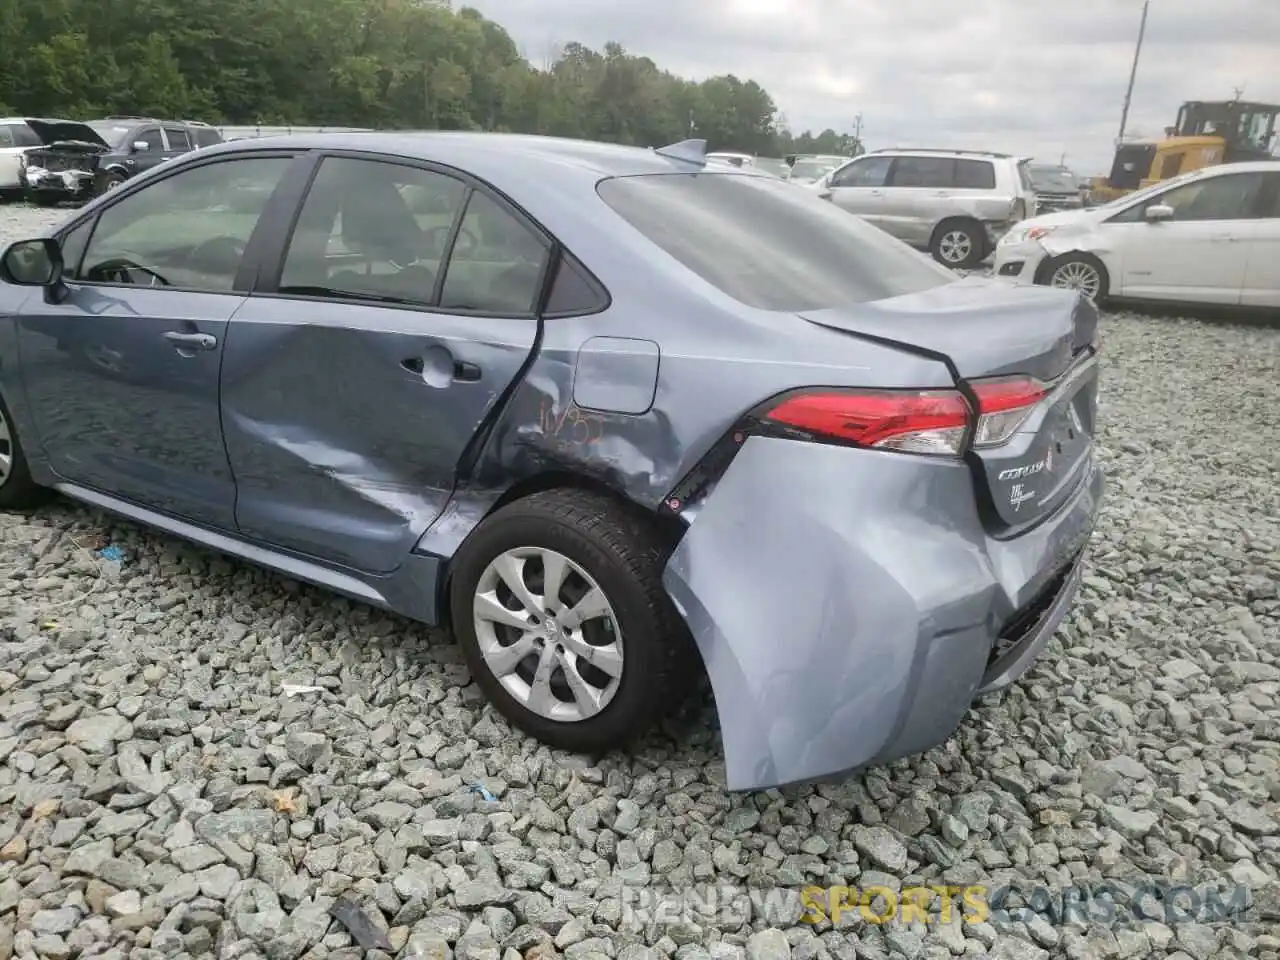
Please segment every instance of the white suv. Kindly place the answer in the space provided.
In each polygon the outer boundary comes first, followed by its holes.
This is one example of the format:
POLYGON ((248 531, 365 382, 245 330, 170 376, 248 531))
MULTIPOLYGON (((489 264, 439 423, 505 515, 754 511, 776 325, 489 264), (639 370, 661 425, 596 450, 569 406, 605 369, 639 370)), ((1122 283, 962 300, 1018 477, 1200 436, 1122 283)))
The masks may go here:
POLYGON ((896 149, 870 152, 850 160, 813 185, 823 197, 915 247, 931 252, 938 261, 953 268, 973 268, 986 258, 1012 225, 1036 213, 1035 194, 1027 167, 1029 160, 990 152, 917 149, 896 149))

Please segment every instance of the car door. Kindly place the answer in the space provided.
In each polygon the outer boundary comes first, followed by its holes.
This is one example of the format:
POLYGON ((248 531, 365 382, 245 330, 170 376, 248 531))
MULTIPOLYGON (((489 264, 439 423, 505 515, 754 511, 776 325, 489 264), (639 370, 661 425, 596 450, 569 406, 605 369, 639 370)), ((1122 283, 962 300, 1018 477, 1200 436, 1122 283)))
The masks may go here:
POLYGON ((1197 178, 1145 199, 1112 218, 1101 227, 1102 238, 1120 264, 1120 277, 1111 279, 1117 295, 1145 299, 1230 305, 1239 305, 1245 280, 1252 233, 1256 228, 1254 210, 1264 176, 1259 172, 1239 172, 1197 178), (1147 220, 1146 210, 1159 204, 1173 208, 1173 218, 1159 221, 1147 220))
POLYGON ((1257 204, 1257 216, 1249 225, 1250 236, 1247 249, 1245 278, 1242 285, 1241 302, 1243 306, 1280 308, 1280 172, 1265 173, 1257 204))
POLYGON ((281 227, 279 264, 232 319, 223 365, 222 402, 227 451, 238 482, 237 521, 243 535, 364 572, 387 573, 398 567, 449 500, 459 463, 480 426, 526 363, 537 338, 536 308, 551 250, 549 240, 510 207, 458 173, 373 155, 325 155, 302 204, 294 228, 281 227))
POLYGON ((131 134, 126 147, 130 155, 128 163, 132 174, 142 173, 163 163, 169 158, 168 147, 160 127, 156 126, 141 126, 131 134))
POLYGON ((884 206, 885 230, 916 247, 927 247, 932 239, 934 227, 954 209, 954 183, 955 159, 947 156, 902 156, 897 159, 890 174, 885 191, 884 206))
POLYGON ((838 207, 863 218, 874 225, 884 228, 885 200, 885 186, 893 161, 889 156, 871 156, 857 159, 840 167, 831 174, 828 187, 830 201, 838 207))
POLYGON ((26 393, 42 446, 60 479, 212 527, 234 530, 235 489, 223 442, 219 405, 219 371, 228 321, 243 302, 252 271, 242 262, 272 188, 280 183, 293 159, 276 152, 190 166, 136 190, 126 192, 62 234, 66 263, 64 296, 30 296, 18 315, 18 349, 26 393), (252 180, 267 188, 230 208, 220 203, 236 180, 252 180))

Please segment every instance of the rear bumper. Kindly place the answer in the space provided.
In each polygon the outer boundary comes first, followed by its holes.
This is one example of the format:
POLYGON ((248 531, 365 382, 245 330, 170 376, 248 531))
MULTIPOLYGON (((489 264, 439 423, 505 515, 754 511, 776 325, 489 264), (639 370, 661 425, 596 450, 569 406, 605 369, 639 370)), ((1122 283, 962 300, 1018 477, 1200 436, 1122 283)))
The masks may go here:
POLYGON ((712 682, 722 729, 729 789, 743 790, 840 777, 858 769, 926 750, 949 738, 976 697, 1012 684, 1028 669, 1066 616, 1079 583, 1080 559, 1097 516, 1104 481, 1093 459, 1081 465, 1075 493, 1050 517, 1013 540, 994 540, 984 532, 967 466, 906 455, 750 437, 696 516, 666 568, 665 586, 695 636, 712 682))

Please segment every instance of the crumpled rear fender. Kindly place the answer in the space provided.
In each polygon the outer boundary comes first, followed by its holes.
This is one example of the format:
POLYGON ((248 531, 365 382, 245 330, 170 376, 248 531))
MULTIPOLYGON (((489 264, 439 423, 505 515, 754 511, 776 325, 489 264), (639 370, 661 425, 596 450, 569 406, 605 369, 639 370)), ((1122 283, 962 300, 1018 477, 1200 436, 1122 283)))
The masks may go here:
MULTIPOLYGON (((721 724, 729 790, 748 790, 829 778, 929 748, 951 736, 981 685, 999 625, 1044 582, 1039 568, 1048 561, 1052 537, 1040 538, 1026 552, 992 564, 966 465, 916 456, 751 436, 698 510, 664 571, 664 585, 694 636, 711 680, 721 724)), ((1080 518, 1085 535, 1093 523, 1090 503, 1080 518)))

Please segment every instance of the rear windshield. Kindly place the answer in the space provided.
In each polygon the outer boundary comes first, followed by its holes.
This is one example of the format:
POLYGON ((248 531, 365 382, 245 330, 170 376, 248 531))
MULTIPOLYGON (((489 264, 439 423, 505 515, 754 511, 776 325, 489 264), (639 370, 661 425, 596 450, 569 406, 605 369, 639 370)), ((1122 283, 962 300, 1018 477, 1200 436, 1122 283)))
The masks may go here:
POLYGON ((607 179, 597 187, 604 202, 657 246, 724 293, 749 306, 766 310, 796 312, 834 308, 921 292, 954 281, 956 275, 901 242, 795 184, 765 178, 722 173, 648 175, 607 179))

